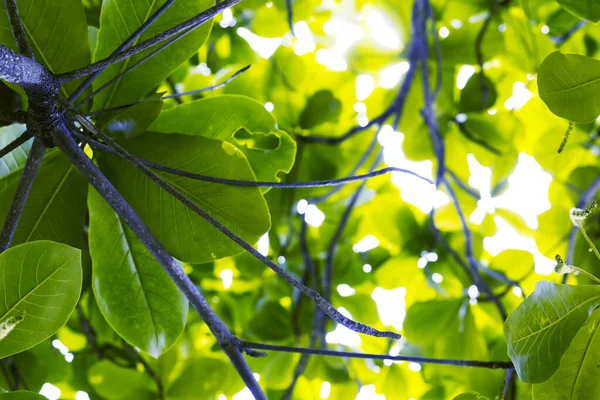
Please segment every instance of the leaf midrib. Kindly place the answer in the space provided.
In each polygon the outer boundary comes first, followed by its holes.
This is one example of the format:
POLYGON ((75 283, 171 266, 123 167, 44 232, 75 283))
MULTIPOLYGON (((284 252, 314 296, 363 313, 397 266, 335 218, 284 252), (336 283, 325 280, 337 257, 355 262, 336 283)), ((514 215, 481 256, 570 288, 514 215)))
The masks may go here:
MULTIPOLYGON (((55 270, 48 276, 41 281, 43 282, 38 282, 35 286, 22 297, 10 308, 6 312, 0 316, 0 320, 2 320, 6 317, 31 294, 43 285, 48 280, 51 278, 69 263, 73 258, 73 256, 65 261, 62 265, 55 270)), ((6 295, 6 288, 4 292, 6 295)))
POLYGON ((517 343, 528 338, 532 336, 537 335, 544 331, 545 331, 554 325, 566 318, 569 314, 590 302, 600 300, 600 294, 587 300, 577 305, 570 310, 565 313, 565 314, 548 325, 544 326, 543 328, 515 340, 513 340, 513 343, 517 343))
POLYGON ((542 96, 551 96, 565 93, 577 90, 585 87, 599 82, 600 80, 600 76, 589 81, 582 83, 576 85, 568 88, 547 92, 539 94, 542 96))

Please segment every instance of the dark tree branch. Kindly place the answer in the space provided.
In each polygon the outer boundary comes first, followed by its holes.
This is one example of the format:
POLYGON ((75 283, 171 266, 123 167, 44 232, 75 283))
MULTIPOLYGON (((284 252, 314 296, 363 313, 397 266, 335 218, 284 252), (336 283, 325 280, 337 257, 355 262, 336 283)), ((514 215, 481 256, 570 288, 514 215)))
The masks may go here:
POLYGON ((92 129, 92 131, 108 144, 120 153, 124 158, 158 185, 212 225, 218 230, 262 262, 292 286, 300 290, 311 299, 334 321, 356 332, 378 337, 386 337, 394 339, 399 339, 400 335, 393 332, 382 332, 368 326, 349 319, 344 316, 328 302, 322 298, 319 293, 305 286, 290 275, 283 269, 274 263, 268 258, 260 253, 249 244, 218 221, 157 175, 136 158, 131 155, 110 138, 97 129, 81 116, 79 120, 86 128, 92 129))
POLYGON ((182 101, 180 98, 181 96, 179 91, 176 86, 175 82, 171 76, 169 76, 166 80, 167 83, 172 93, 171 98, 174 98, 175 102, 179 105, 183 104, 182 103, 182 101))
POLYGON ((295 38, 295 35, 293 23, 293 0, 286 0, 286 1, 287 22, 291 33, 295 38))
POLYGON ((8 212, 0 237, 0 254, 8 249, 11 243, 33 183, 37 172, 40 166, 44 156, 46 148, 39 139, 34 139, 34 141, 29 154, 18 185, 11 205, 8 212))
POLYGON ((23 88, 29 96, 36 93, 43 94, 48 93, 50 86, 54 84, 53 78, 48 70, 31 58, 17 54, 11 50, 0 44, 0 79, 4 80, 9 83, 17 85, 23 88))
MULTIPOLYGON (((228 185, 248 187, 260 187, 290 189, 301 188, 330 187, 342 186, 349 183, 364 181, 393 172, 401 172, 416 177, 429 183, 433 183, 432 181, 412 171, 401 168, 389 167, 383 169, 360 175, 355 175, 343 178, 319 181, 297 182, 270 182, 258 181, 235 180, 202 175, 167 167, 160 164, 135 157, 137 161, 141 162, 146 166, 157 170, 192 179, 228 185)), ((73 137, 84 142, 89 144, 93 147, 112 154, 118 155, 118 151, 103 143, 88 137, 80 133, 73 132, 73 137)))
POLYGON ((512 362, 496 361, 455 360, 407 356, 393 356, 385 354, 372 354, 338 351, 315 349, 293 347, 273 345, 241 341, 239 345, 243 348, 248 348, 269 351, 306 354, 326 356, 354 358, 415 362, 415 363, 448 365, 455 366, 494 369, 509 369, 513 368, 512 362))
POLYGON ((25 131, 22 135, 17 138, 0 150, 0 159, 4 157, 25 143, 29 140, 30 140, 32 136, 29 132, 30 131, 25 131))
POLYGON ((452 171, 446 168, 446 171, 459 188, 472 197, 477 200, 480 200, 481 198, 480 194, 475 191, 475 190, 468 186, 452 171))
MULTIPOLYGON (((201 93, 218 89, 226 85, 232 81, 238 76, 242 73, 249 69, 251 66, 250 64, 234 73, 231 77, 220 83, 214 85, 199 89, 175 94, 167 95, 160 98, 163 100, 171 99, 174 98, 179 98, 184 96, 193 95, 201 93)), ((141 100, 139 101, 119 106, 112 107, 99 110, 90 113, 91 116, 126 108, 142 103, 148 100, 141 100)))
POLYGON ((237 347, 237 340, 210 307, 208 303, 181 267, 179 263, 172 258, 118 191, 106 178, 77 144, 69 135, 67 126, 58 126, 53 132, 55 143, 89 182, 132 230, 153 256, 163 267, 205 322, 216 338, 220 346, 227 355, 249 389, 256 399, 266 400, 265 396, 245 361, 241 352, 237 347))
POLYGON ((138 352, 124 340, 122 342, 125 349, 132 357, 135 361, 140 363, 143 367, 147 375, 151 377, 154 381, 156 385, 157 391, 157 396, 159 400, 165 400, 164 387, 161 378, 138 352))
POLYGON ((202 25, 226 9, 236 4, 242 0, 224 0, 216 5, 174 27, 138 44, 85 67, 65 73, 57 75, 59 82, 63 84, 79 78, 87 76, 135 55, 175 36, 190 29, 190 31, 202 25))
POLYGON ((589 23, 583 19, 576 24, 565 34, 561 36, 555 36, 551 37, 552 41, 558 46, 562 45, 565 42, 574 34, 582 28, 586 26, 589 23))
MULTIPOLYGON (((151 16, 127 39, 111 54, 115 55, 131 46, 163 13, 167 11, 169 7, 173 4, 175 0, 168 0, 151 16)), ((68 103, 71 104, 78 98, 101 73, 105 69, 103 68, 95 72, 90 76, 72 93, 68 99, 68 103)))
POLYGON ((29 58, 34 59, 34 55, 28 41, 27 35, 21 21, 16 0, 5 0, 5 4, 13 35, 17 44, 18 49, 21 54, 29 58))

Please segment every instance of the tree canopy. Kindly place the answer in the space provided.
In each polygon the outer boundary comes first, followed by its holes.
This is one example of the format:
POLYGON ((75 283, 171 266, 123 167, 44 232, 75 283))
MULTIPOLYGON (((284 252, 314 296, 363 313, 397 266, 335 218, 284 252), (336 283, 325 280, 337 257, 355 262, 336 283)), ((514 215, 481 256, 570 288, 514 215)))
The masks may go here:
POLYGON ((0 5, 0 222, 0 400, 71 399, 216 399, 344 399, 503 400, 599 399, 600 253, 595 247, 600 235, 595 199, 600 185, 600 28, 600 3, 580 0, 276 0, 3 0, 0 5))

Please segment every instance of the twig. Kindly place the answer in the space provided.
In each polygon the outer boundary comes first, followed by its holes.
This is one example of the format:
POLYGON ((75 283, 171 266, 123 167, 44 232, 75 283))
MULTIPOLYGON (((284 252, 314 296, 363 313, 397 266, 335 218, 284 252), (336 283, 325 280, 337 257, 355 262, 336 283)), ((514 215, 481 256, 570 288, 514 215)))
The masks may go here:
MULTIPOLYGON (((238 76, 242 73, 249 69, 252 65, 249 65, 237 71, 230 77, 224 81, 214 85, 199 89, 175 94, 167 95, 161 97, 161 100, 165 100, 173 98, 179 98, 184 96, 193 95, 209 91, 215 90, 222 87, 226 85, 232 81, 238 76)), ((107 108, 94 111, 89 114, 91 116, 97 115, 103 113, 114 111, 127 108, 144 102, 148 100, 141 100, 136 102, 130 103, 123 105, 107 108)))
POLYGON ((180 106, 182 104, 182 100, 180 98, 180 93, 176 86, 175 82, 171 76, 170 76, 168 77, 167 77, 166 81, 172 93, 171 98, 174 98, 176 103, 180 106))
POLYGON ((239 345, 243 348, 247 348, 270 351, 328 356, 367 359, 402 361, 429 364, 436 364, 478 368, 497 369, 509 369, 513 368, 512 362, 495 361, 457 360, 407 356, 393 356, 386 354, 372 354, 315 349, 273 345, 241 341, 239 345))
POLYGON ((79 319, 82 330, 88 342, 94 353, 99 360, 103 360, 104 356, 97 345, 96 334, 93 328, 89 323, 83 312, 79 303, 76 306, 77 315, 79 319))
POLYGON ((127 49, 119 52, 85 67, 81 68, 65 73, 57 75, 57 78, 62 85, 73 80, 90 75, 109 66, 124 60, 152 47, 157 44, 167 40, 170 38, 190 29, 194 29, 200 26, 228 8, 238 3, 241 0, 224 0, 214 6, 195 16, 153 37, 127 49))
POLYGON ((31 149, 26 162, 12 202, 7 215, 0 237, 0 254, 8 249, 11 243, 33 183, 37 172, 42 162, 46 148, 39 139, 34 139, 31 149))
POLYGON ((25 131, 25 132, 8 144, 3 148, 0 151, 0 159, 4 157, 25 143, 29 140, 30 140, 32 136, 29 132, 30 131, 25 131))
POLYGON ((14 123, 18 123, 23 124, 27 122, 27 117, 28 115, 26 111, 18 110, 20 111, 4 111, 0 112, 0 127, 3 126, 9 125, 14 123))
POLYGON ((138 362, 142 365, 145 371, 155 382, 157 390, 157 395, 159 400, 165 400, 164 389, 162 381, 160 377, 156 373, 153 369, 139 353, 124 340, 122 342, 123 346, 128 353, 138 362))

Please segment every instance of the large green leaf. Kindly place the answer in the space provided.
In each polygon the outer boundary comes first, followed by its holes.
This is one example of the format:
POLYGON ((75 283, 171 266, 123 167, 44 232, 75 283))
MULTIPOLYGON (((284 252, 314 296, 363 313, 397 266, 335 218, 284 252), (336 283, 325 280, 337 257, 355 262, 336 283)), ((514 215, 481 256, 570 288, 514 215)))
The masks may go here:
MULTIPOLYGON (((177 67, 188 59, 200 48, 210 33, 213 21, 209 21, 148 60, 101 92, 94 100, 94 108, 99 109, 137 101, 170 75, 177 67)), ((105 58, 118 48, 121 43, 150 17, 166 0, 112 0, 103 2, 100 20, 100 25, 94 57, 95 61, 105 58)), ((178 0, 142 34, 135 43, 148 39, 198 14, 215 4, 214 0, 178 0)), ((159 45, 108 68, 95 81, 93 86, 96 90, 163 44, 159 45)))
POLYGON ((164 133, 178 133, 192 135, 200 135, 231 142, 235 145, 245 154, 259 181, 279 181, 278 173, 282 171, 288 173, 293 165, 296 151, 296 145, 293 139, 285 132, 277 129, 277 122, 261 103, 244 96, 234 95, 224 95, 203 99, 171 108, 162 112, 159 117, 151 126, 151 130, 164 133))
POLYGON ((103 118, 99 122, 100 128, 105 130, 106 133, 116 138, 131 138, 137 136, 145 131, 159 115, 163 106, 163 102, 158 95, 145 100, 140 103, 125 109, 125 110, 103 118))
MULTIPOLYGON (((110 154, 101 158, 102 169, 170 253, 179 260, 192 263, 201 263, 242 252, 238 246, 204 220, 123 160, 110 154)), ((194 173, 232 179, 255 180, 254 175, 244 155, 235 147, 229 143, 201 136, 179 135, 166 135, 154 133, 147 133, 136 138, 123 141, 123 146, 134 155, 170 167, 194 173)), ((203 182, 165 173, 158 173, 161 177, 247 242, 254 244, 271 227, 268 209, 259 189, 203 182)))
MULTIPOLYGON (((56 150, 47 154, 41 167, 38 172, 13 239, 13 245, 35 240, 50 240, 67 244, 81 249, 86 208, 85 203, 87 188, 85 180, 63 154, 56 150)), ((0 219, 3 220, 7 214, 16 190, 22 168, 16 170, 0 179, 0 188, 4 188, 0 193, 0 219)))
POLYGON ((459 314, 464 302, 460 299, 452 299, 450 300, 435 300, 424 302, 416 302, 407 312, 403 329, 406 337, 412 343, 427 345, 434 343, 441 337, 451 332, 456 331, 459 323, 459 314))
POLYGON ((88 201, 90 213, 89 242, 93 265, 93 287, 98 304, 106 319, 116 332, 133 345, 156 358, 172 346, 184 328, 188 309, 188 302, 167 274, 139 240, 95 190, 91 190, 88 201))
POLYGON ((600 303, 600 286, 581 286, 561 285, 543 281, 537 284, 534 293, 525 300, 507 319, 505 323, 505 334, 508 346, 508 353, 521 380, 525 382, 536 383, 543 382, 550 378, 558 368, 562 357, 573 339, 590 314, 600 303))
MULTIPOLYGON (((86 18, 81 0, 17 0, 20 16, 25 30, 28 34, 29 41, 37 61, 44 64, 54 73, 61 73, 85 66, 90 63, 90 52, 88 42, 86 18)), ((0 43, 16 51, 16 46, 7 17, 4 0, 0 4, 0 43)), ((75 87, 76 83, 66 84, 65 94, 75 87)))
POLYGON ((554 114, 577 123, 587 123, 595 120, 600 114, 600 61, 584 56, 573 54, 566 55, 559 52, 554 52, 546 58, 540 67, 538 75, 538 81, 540 97, 554 114))
POLYGON ((78 301, 82 283, 82 275, 80 251, 65 245, 47 241, 39 241, 24 244, 11 248, 0 255, 0 281, 2 288, 2 297, 4 301, 0 303, 0 319, 3 338, 0 342, 0 359, 28 349, 48 338, 65 324, 78 301))
POLYGON ((546 399, 569 400, 591 398, 600 398, 600 387, 597 382, 600 375, 598 362, 600 358, 600 338, 598 334, 600 326, 600 310, 596 309, 591 315, 589 319, 576 335, 571 345, 565 353, 555 374, 547 381, 533 386, 534 399, 546 399))
POLYGON ((588 20, 592 22, 596 22, 600 21, 600 3, 594 0, 557 0, 560 5, 573 14, 581 18, 588 20))
POLYGON ((167 397, 171 399, 201 400, 213 397, 218 390, 225 387, 230 377, 230 369, 228 363, 224 360, 213 358, 204 357, 189 360, 181 373, 166 391, 167 397))

